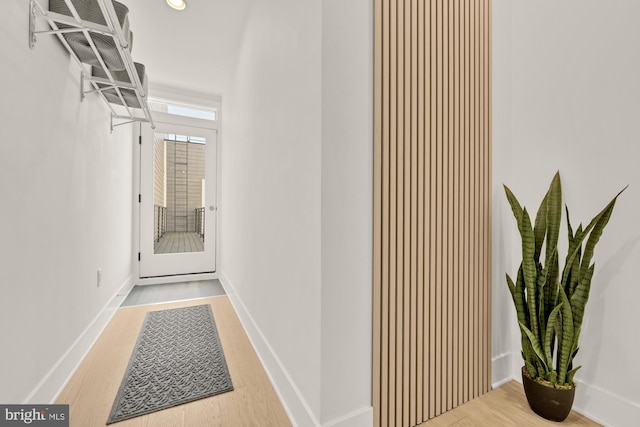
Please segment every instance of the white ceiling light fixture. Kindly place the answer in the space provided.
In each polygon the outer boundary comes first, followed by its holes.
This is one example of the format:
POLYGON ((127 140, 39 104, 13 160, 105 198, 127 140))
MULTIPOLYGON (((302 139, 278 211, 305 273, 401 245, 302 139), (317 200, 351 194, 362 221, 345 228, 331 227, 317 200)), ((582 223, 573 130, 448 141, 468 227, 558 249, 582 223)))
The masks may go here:
POLYGON ((186 8, 186 4, 185 0, 166 0, 167 4, 174 9, 179 10, 183 10, 186 8))

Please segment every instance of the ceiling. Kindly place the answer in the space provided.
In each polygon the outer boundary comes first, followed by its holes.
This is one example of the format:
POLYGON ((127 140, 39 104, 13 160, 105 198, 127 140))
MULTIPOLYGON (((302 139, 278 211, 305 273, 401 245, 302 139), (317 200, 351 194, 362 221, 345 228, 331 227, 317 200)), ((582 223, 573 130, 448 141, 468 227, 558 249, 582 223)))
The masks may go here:
POLYGON ((145 64, 152 96, 154 88, 172 92, 184 92, 208 98, 215 97, 224 93, 232 75, 251 0, 187 0, 187 8, 182 11, 175 11, 168 6, 165 0, 119 0, 130 8, 129 18, 134 37, 132 56, 135 61, 145 64))

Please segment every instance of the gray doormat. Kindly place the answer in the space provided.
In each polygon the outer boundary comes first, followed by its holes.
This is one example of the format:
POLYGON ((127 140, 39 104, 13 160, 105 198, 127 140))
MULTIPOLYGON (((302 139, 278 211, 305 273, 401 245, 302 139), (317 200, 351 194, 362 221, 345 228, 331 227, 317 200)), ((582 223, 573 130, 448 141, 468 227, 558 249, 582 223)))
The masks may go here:
POLYGON ((210 305, 199 305, 182 308, 147 312, 143 325, 107 422, 109 424, 233 390, 233 387, 220 342, 210 305))

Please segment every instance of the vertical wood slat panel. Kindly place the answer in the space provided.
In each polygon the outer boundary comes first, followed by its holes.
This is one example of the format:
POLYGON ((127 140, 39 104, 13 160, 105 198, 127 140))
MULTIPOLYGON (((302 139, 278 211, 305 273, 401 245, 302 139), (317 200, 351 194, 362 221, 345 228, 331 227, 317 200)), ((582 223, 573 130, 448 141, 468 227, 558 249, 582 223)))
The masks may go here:
POLYGON ((402 363, 403 383, 403 400, 402 425, 409 425, 410 419, 410 413, 409 408, 411 403, 410 392, 410 336, 411 328, 410 324, 411 312, 411 236, 412 232, 411 225, 411 109, 410 105, 411 95, 411 61, 410 18, 410 0, 403 0, 403 12, 399 19, 402 21, 403 57, 404 62, 402 78, 403 84, 403 120, 402 127, 404 135, 402 141, 404 153, 403 166, 404 177, 403 182, 403 199, 404 203, 403 214, 403 279, 402 283, 403 293, 403 317, 402 321, 403 327, 403 358, 402 363))
MULTIPOLYGON (((434 209, 435 206, 442 206, 442 159, 443 137, 443 54, 442 45, 443 39, 442 20, 443 0, 436 0, 436 19, 435 34, 436 45, 435 52, 430 53, 435 57, 434 96, 436 103, 435 113, 436 123, 431 125, 435 128, 435 138, 432 144, 435 149, 432 176, 434 183, 434 192, 435 202, 432 207, 435 220, 435 240, 435 248, 432 256, 434 263, 435 279, 433 283, 442 283, 442 264, 443 258, 440 254, 442 253, 442 209, 434 209)), ((435 344, 432 350, 435 354, 435 388, 433 397, 434 403, 434 416, 441 414, 442 387, 442 286, 432 286, 435 290, 435 297, 432 303, 435 314, 434 328, 435 344)))
POLYGON ((410 84, 407 91, 409 98, 410 115, 407 115, 409 125, 411 130, 410 135, 411 150, 410 155, 411 168, 410 231, 410 315, 410 338, 409 361, 409 425, 417 425, 417 400, 418 396, 417 383, 417 360, 419 356, 417 345, 417 272, 418 268, 417 261, 417 248, 418 208, 417 204, 418 194, 418 170, 417 133, 418 129, 417 110, 417 43, 418 39, 417 26, 417 0, 409 0, 409 6, 406 10, 406 18, 409 29, 407 33, 410 49, 410 65, 408 75, 410 79, 410 84))
POLYGON ((374 358, 374 425, 379 426, 413 426, 453 408, 489 390, 491 350, 490 341, 490 242, 491 121, 491 0, 375 0, 374 118, 374 358))
POLYGON ((448 161, 449 139, 449 77, 449 57, 448 53, 449 39, 448 27, 449 21, 448 6, 449 0, 443 0, 441 15, 442 21, 441 47, 442 53, 442 144, 441 170, 440 174, 441 182, 441 227, 439 231, 441 235, 441 264, 442 272, 440 284, 441 296, 440 302, 441 308, 441 325, 439 329, 443 335, 440 346, 441 359, 440 370, 441 384, 440 391, 440 413, 446 412, 447 406, 447 391, 448 383, 447 379, 448 367, 448 332, 447 319, 448 305, 447 307, 449 285, 448 270, 448 244, 449 228, 448 224, 449 208, 448 198, 449 182, 449 166, 448 161))
POLYGON ((402 421, 403 411, 403 399, 404 395, 402 370, 404 361, 403 334, 403 314, 404 294, 405 286, 403 281, 404 253, 404 230, 403 226, 404 218, 404 118, 404 39, 403 10, 404 0, 396 0, 395 23, 396 32, 395 36, 396 46, 396 115, 395 122, 396 166, 396 288, 396 374, 396 426, 404 425, 402 421))
MULTIPOLYGON (((425 143, 425 164, 424 177, 425 205, 424 232, 425 236, 424 245, 424 257, 425 271, 423 284, 431 283, 433 273, 431 256, 433 252, 432 245, 434 240, 432 234, 432 182, 430 172, 432 168, 432 150, 435 145, 430 143, 434 138, 433 118, 435 114, 432 77, 433 73, 433 62, 430 54, 434 41, 434 23, 433 2, 428 2, 425 6, 425 96, 425 143)), ((432 380, 434 370, 432 354, 434 335, 431 330, 433 312, 431 304, 433 289, 424 285, 424 332, 425 336, 424 367, 425 382, 424 386, 423 417, 428 419, 433 417, 432 380)))
POLYGON ((459 402, 460 362, 460 319, 461 312, 459 303, 460 287, 460 268, 462 264, 460 258, 460 206, 459 199, 461 192, 459 191, 460 181, 459 177, 460 171, 460 101, 460 63, 459 59, 460 51, 460 1, 455 1, 453 12, 453 56, 454 68, 453 72, 454 110, 453 130, 454 128, 453 153, 453 174, 454 180, 453 184, 454 190, 453 198, 454 208, 454 215, 453 222, 454 226, 453 277, 453 296, 452 300, 453 308, 453 335, 452 339, 453 365, 452 388, 451 392, 452 398, 452 407, 457 407, 459 402))
POLYGON ((446 330, 447 334, 446 347, 446 359, 445 384, 446 402, 443 402, 443 411, 447 411, 453 408, 453 394, 454 384, 453 363, 454 359, 453 348, 453 339, 454 335, 453 326, 453 295, 454 281, 453 277, 454 263, 453 251, 454 245, 455 226, 453 222, 455 207, 453 200, 454 190, 454 169, 453 165, 454 153, 454 108, 455 102, 453 89, 454 85, 454 41, 453 32, 454 28, 453 1, 448 1, 446 5, 447 25, 446 43, 447 47, 447 89, 448 111, 447 119, 448 137, 446 142, 447 150, 446 162, 447 166, 446 179, 447 196, 445 206, 447 206, 447 224, 445 228, 447 237, 447 250, 445 254, 447 258, 446 268, 447 274, 447 280, 444 285, 446 290, 446 330))
POLYGON ((425 162, 425 114, 425 80, 426 76, 425 63, 425 5, 423 0, 417 0, 417 7, 417 98, 416 112, 417 126, 417 153, 418 161, 416 173, 417 185, 417 305, 417 325, 416 384, 416 423, 426 419, 424 409, 425 383, 424 379, 425 365, 425 344, 424 333, 425 303, 424 294, 425 268, 424 256, 425 230, 424 224, 425 218, 425 182, 424 178, 425 162))
MULTIPOLYGON (((429 157, 429 170, 427 174, 429 178, 429 205, 428 209, 429 215, 429 225, 426 233, 429 244, 429 279, 428 283, 436 283, 436 240, 437 234, 436 219, 437 219, 435 206, 437 206, 436 178, 437 172, 436 166, 437 140, 437 46, 437 1, 430 1, 430 37, 429 44, 430 72, 429 77, 430 87, 429 92, 430 116, 430 135, 428 143, 429 157)), ((429 374, 427 378, 429 391, 427 399, 429 410, 427 419, 435 417, 436 407, 436 384, 435 380, 437 371, 435 353, 436 355, 436 288, 425 284, 429 294, 429 303, 428 307, 429 315, 428 331, 429 345, 427 357, 429 361, 429 374)))
MULTIPOLYGON (((465 17, 465 160, 465 181, 464 188, 465 194, 464 198, 465 206, 465 267, 469 266, 472 259, 471 246, 471 220, 472 205, 470 201, 471 187, 471 137, 472 133, 471 108, 471 5, 472 0, 465 0, 466 4, 465 17)), ((470 400, 472 395, 472 381, 471 368, 472 364, 471 329, 473 322, 471 315, 471 310, 472 282, 473 278, 471 268, 465 268, 465 279, 464 283, 465 291, 465 299, 464 297, 466 327, 464 331, 465 339, 465 376, 464 381, 465 391, 464 400, 470 400)))
POLYGON ((389 370, 389 416, 390 426, 397 425, 396 403, 397 383, 396 349, 399 347, 396 340, 396 328, 397 324, 396 311, 397 286, 396 267, 396 260, 397 243, 396 239, 397 207, 396 191, 397 171, 397 147, 396 142, 397 98, 397 27, 396 23, 397 15, 397 4, 396 0, 390 0, 389 19, 389 60, 390 92, 389 97, 390 133, 389 137, 390 157, 389 162, 390 166, 389 179, 390 183, 389 228, 390 237, 389 250, 390 269, 389 298, 389 370))
POLYGON ((470 165, 471 187, 470 193, 471 215, 471 231, 470 235, 471 247, 470 267, 472 274, 470 282, 471 289, 470 296, 471 301, 470 308, 472 323, 471 322, 470 333, 471 340, 470 347, 471 358, 470 369, 470 377, 471 383, 470 392, 471 396, 475 396, 477 392, 477 307, 477 244, 476 240, 477 222, 477 193, 476 164, 477 124, 476 91, 477 81, 476 56, 476 19, 477 1, 471 1, 470 38, 470 66, 471 70, 470 77, 470 123, 471 129, 470 144, 471 148, 470 153, 470 165))

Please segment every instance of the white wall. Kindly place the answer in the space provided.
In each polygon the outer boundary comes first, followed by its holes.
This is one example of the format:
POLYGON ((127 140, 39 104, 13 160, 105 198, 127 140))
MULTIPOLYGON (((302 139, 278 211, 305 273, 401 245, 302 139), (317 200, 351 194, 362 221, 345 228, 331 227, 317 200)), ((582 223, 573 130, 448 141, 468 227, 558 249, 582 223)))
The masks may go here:
POLYGON ((79 68, 53 38, 41 37, 33 51, 28 48, 28 1, 12 1, 4 5, 0 18, 0 78, 2 89, 0 103, 0 234, 2 241, 0 248, 0 327, 2 338, 0 357, 0 403, 21 403, 28 400, 41 403, 52 399, 94 337, 83 333, 122 286, 131 279, 132 178, 131 127, 124 126, 109 134, 109 110, 92 95, 80 104, 79 68), (99 267, 103 269, 102 286, 98 289, 96 275, 99 267), (77 339, 89 341, 72 346, 77 339))
MULTIPOLYGON (((510 163, 510 171, 497 165, 494 177, 497 199, 499 184, 504 180, 529 209, 536 209, 555 171, 561 171, 565 204, 569 206, 573 223, 587 222, 626 184, 632 185, 621 197, 595 253, 596 270, 581 336, 581 344, 576 363, 584 366, 576 376, 578 383, 575 408, 608 425, 623 426, 637 425, 640 414, 640 369, 637 363, 640 343, 637 339, 637 302, 640 297, 636 269, 640 253, 640 170, 637 164, 640 157, 640 44, 640 28, 635 20, 640 14, 640 3, 633 1, 564 1, 512 2, 495 0, 494 5, 494 22, 499 33, 494 31, 494 59, 510 57, 500 63, 509 67, 509 73, 494 74, 494 110, 494 132, 503 136, 494 140, 494 151, 503 150, 510 137, 510 152, 505 150, 498 158, 510 163), (510 44, 501 41, 502 37, 510 37, 510 44)), ((505 220, 493 234, 504 244, 505 252, 494 251, 495 258, 503 256, 507 271, 514 272, 517 268, 519 248, 514 222, 505 220)), ((519 369, 518 340, 514 340, 514 376, 519 369)), ((504 272, 494 271, 498 281, 504 272)))
POLYGON ((224 97, 225 110, 222 158, 222 199, 220 210, 222 223, 221 276, 247 330, 296 425, 356 426, 371 425, 371 267, 372 245, 372 1, 325 2, 278 0, 265 5, 256 1, 250 11, 233 87, 224 97))
POLYGON ((517 244, 517 236, 512 231, 512 213, 504 198, 503 183, 511 184, 513 171, 512 159, 511 104, 511 1, 494 1, 492 29, 493 45, 493 74, 492 111, 493 115, 492 132, 492 169, 493 179, 492 204, 492 382, 495 387, 512 378, 513 374, 521 362, 520 353, 515 346, 519 343, 515 312, 511 307, 512 303, 506 284, 505 272, 511 273, 513 263, 518 263, 518 252, 512 252, 513 245, 517 244))
POLYGON ((320 416, 321 296, 320 256, 321 242, 321 3, 310 0, 275 0, 267 2, 254 1, 250 9, 232 88, 224 96, 221 205, 221 278, 268 370, 292 414, 308 423, 316 423, 320 416))
POLYGON ((322 421, 324 425, 357 426, 372 426, 371 396, 372 372, 372 330, 373 140, 373 3, 369 0, 324 0, 323 6, 322 71, 322 374, 322 421))

